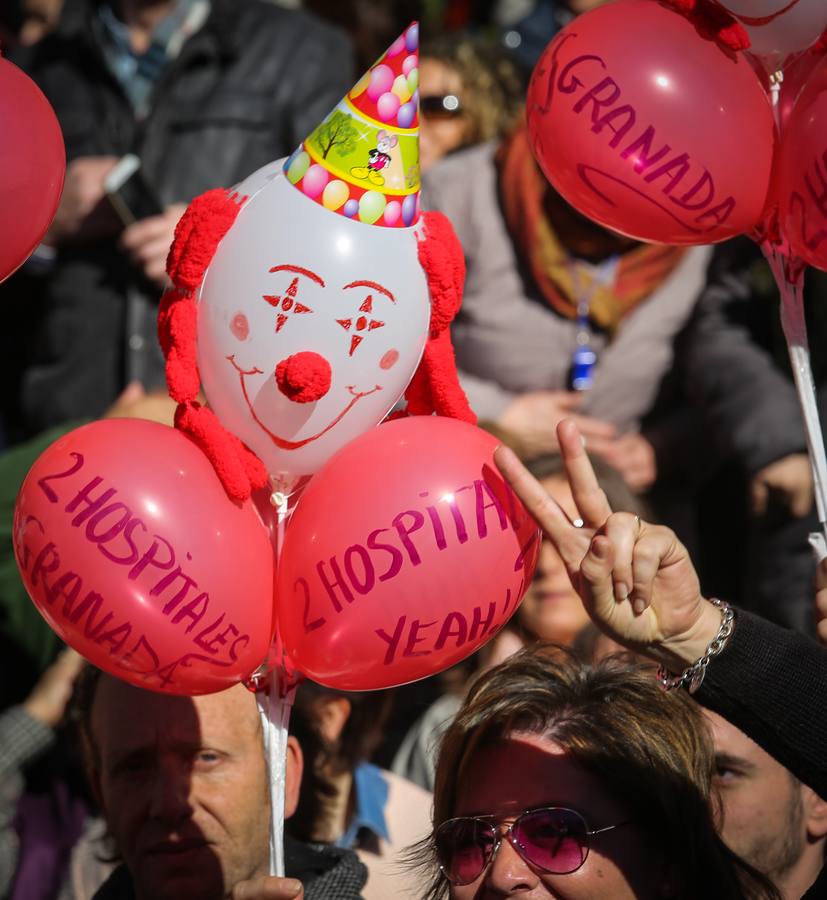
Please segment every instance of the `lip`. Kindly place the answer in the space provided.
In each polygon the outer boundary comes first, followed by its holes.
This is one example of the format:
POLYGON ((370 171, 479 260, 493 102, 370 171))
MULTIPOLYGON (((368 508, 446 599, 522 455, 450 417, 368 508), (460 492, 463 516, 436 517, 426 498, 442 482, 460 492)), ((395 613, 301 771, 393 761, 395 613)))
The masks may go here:
POLYGON ((233 354, 226 357, 238 374, 243 396, 253 419, 262 431, 270 438, 273 443, 281 449, 290 450, 299 449, 323 436, 339 423, 360 399, 382 390, 381 386, 377 385, 371 390, 362 392, 356 391, 354 386, 346 386, 353 399, 324 429, 314 435, 299 441, 290 441, 275 434, 258 418, 247 393, 245 379, 246 375, 263 374, 263 371, 255 367, 250 370, 244 370, 239 367, 233 354))
POLYGON ((203 838, 198 838, 190 838, 178 840, 172 840, 162 841, 152 845, 146 850, 144 855, 151 856, 180 856, 198 850, 206 849, 209 843, 203 838))

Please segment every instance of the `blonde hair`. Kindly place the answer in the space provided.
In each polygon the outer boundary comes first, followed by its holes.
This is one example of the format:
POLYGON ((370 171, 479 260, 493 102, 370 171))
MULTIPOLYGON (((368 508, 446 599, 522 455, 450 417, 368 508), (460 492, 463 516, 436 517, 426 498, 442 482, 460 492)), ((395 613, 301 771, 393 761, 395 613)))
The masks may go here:
POLYGON ((517 66, 502 48, 492 42, 466 37, 439 36, 432 41, 424 41, 421 51, 421 58, 437 60, 456 72, 462 83, 461 101, 467 124, 464 145, 468 145, 503 138, 522 113, 525 84, 517 66))

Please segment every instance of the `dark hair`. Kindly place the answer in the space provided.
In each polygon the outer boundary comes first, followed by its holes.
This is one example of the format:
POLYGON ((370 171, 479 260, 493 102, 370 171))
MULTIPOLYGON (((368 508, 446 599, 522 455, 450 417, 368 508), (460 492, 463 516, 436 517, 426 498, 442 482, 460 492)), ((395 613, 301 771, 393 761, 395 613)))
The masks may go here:
POLYGON ((74 683, 73 692, 67 711, 67 717, 76 727, 80 741, 84 760, 87 770, 99 768, 100 761, 97 746, 92 735, 91 720, 95 696, 103 671, 88 663, 82 669, 74 683))
MULTIPOLYGON (((473 684, 464 703, 442 739, 436 768, 433 829, 455 814, 457 799, 467 776, 469 764, 479 749, 518 733, 546 736, 595 776, 621 801, 674 873, 675 900, 694 900, 709 896, 712 884, 716 900, 778 900, 778 893, 766 878, 741 861, 725 846, 716 831, 710 804, 714 757, 711 740, 699 707, 683 692, 663 693, 649 672, 618 658, 610 658, 590 667, 560 647, 543 645, 522 651, 482 675, 473 684)), ((431 838, 428 900, 441 900, 447 896, 447 884, 437 867, 431 838)))
POLYGON ((325 831, 324 805, 337 794, 336 781, 340 775, 353 772, 357 765, 372 758, 384 736, 384 728, 391 711, 394 695, 394 691, 362 692, 347 692, 331 689, 310 681, 303 681, 297 690, 291 718, 291 732, 295 734, 304 752, 305 766, 297 809, 294 815, 286 823, 286 828, 292 836, 305 841, 317 841, 325 831), (319 703, 325 699, 345 697, 351 705, 347 720, 337 741, 331 742, 325 739, 319 726, 319 703))
MULTIPOLYGON (((591 455, 590 461, 599 485, 604 492, 613 512, 626 512, 634 514, 651 521, 647 504, 633 491, 620 473, 599 456, 591 455)), ((539 480, 558 478, 567 481, 565 468, 561 455, 555 451, 537 456, 530 457, 524 460, 526 467, 533 476, 539 480)))

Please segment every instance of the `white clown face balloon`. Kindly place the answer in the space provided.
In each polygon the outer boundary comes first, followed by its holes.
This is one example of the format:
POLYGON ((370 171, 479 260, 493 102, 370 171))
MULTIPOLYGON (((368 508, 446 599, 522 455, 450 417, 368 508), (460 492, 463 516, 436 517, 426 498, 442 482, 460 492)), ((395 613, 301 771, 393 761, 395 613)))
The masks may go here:
POLYGON ((751 52, 762 61, 770 73, 780 69, 791 56, 808 48, 827 28, 827 2, 823 0, 718 0, 720 6, 724 7, 746 28, 752 44, 751 52))
POLYGON ((417 242, 422 225, 406 228, 376 227, 331 212, 306 197, 281 174, 254 180, 252 194, 220 244, 198 291, 198 363, 207 400, 219 419, 261 458, 271 475, 288 478, 314 473, 336 450, 383 419, 403 393, 419 363, 429 329, 430 307, 426 276, 418 261, 417 242), (296 384, 284 385, 284 371, 290 356, 302 372, 312 374, 312 401, 296 384))

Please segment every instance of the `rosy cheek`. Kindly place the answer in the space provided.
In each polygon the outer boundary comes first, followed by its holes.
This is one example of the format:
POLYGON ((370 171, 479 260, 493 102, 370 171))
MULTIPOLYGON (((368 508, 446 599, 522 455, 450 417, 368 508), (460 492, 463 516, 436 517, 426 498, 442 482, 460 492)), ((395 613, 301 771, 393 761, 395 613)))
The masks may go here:
POLYGON ((247 318, 243 313, 239 313, 231 320, 230 329, 233 334, 238 340, 242 341, 246 340, 249 334, 249 326, 247 318))
POLYGON ((392 368, 397 362, 399 358, 399 352, 395 349, 391 349, 386 352, 381 359, 379 364, 381 369, 388 370, 392 368))

